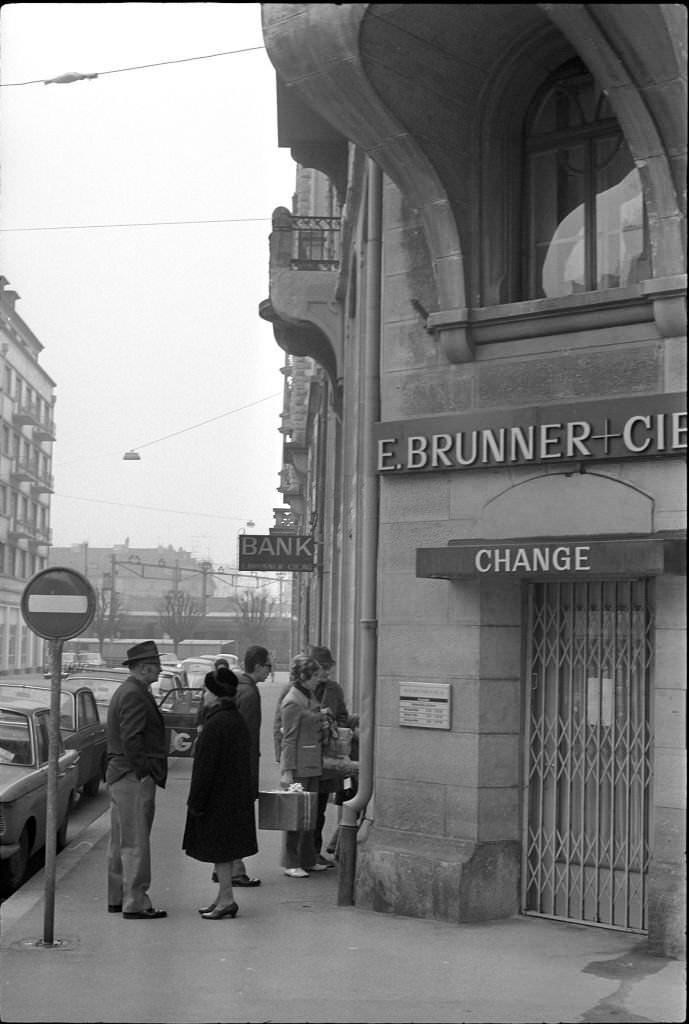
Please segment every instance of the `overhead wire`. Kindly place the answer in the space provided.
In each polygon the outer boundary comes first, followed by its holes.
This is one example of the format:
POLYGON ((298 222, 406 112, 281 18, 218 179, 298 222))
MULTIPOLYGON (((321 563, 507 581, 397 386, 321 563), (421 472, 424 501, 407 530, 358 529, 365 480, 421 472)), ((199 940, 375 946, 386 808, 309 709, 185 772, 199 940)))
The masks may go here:
MULTIPOLYGON (((247 47, 234 50, 183 58, 173 59, 146 64, 113 69, 80 75, 78 80, 104 77, 106 75, 147 69, 181 63, 210 59, 223 56, 233 55, 256 51, 265 50, 264 45, 247 47)), ((37 84, 54 84, 57 79, 37 79, 20 82, 0 83, 0 88, 16 87, 37 84)))
POLYGON ((271 222, 271 217, 262 217, 234 218, 224 218, 193 220, 159 221, 149 222, 130 222, 103 224, 82 224, 43 226, 15 227, 0 227, 0 232, 22 232, 45 231, 80 230, 121 228, 165 226, 196 225, 209 224, 271 222))

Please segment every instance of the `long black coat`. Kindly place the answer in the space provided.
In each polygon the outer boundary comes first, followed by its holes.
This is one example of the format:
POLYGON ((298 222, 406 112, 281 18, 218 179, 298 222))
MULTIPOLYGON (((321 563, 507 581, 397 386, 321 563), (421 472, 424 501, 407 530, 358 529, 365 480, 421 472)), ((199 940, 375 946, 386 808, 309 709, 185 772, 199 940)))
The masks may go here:
POLYGON ((202 862, 224 863, 255 854, 258 850, 256 834, 250 758, 250 737, 248 729, 234 702, 223 699, 210 709, 197 743, 187 804, 187 816, 182 846, 188 855, 202 862))

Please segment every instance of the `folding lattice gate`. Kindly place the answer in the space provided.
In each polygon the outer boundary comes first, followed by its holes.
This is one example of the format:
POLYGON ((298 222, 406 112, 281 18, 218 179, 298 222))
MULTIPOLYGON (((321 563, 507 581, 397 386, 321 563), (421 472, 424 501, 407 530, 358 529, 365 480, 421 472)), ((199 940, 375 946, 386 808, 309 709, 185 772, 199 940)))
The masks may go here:
POLYGON ((645 932, 651 762, 650 693, 654 630, 650 580, 535 583, 528 586, 527 677, 530 681, 528 704, 527 798, 522 893, 524 912, 640 932, 645 932))

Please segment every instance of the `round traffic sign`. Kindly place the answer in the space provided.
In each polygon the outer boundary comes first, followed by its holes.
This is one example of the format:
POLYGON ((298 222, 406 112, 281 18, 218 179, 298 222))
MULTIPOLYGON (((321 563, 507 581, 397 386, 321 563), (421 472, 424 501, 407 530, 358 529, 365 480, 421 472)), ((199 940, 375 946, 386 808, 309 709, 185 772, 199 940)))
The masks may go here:
POLYGON ((36 574, 27 584, 21 597, 21 609, 24 619, 31 630, 42 638, 52 640, 66 640, 81 634, 92 621, 96 604, 96 595, 90 583, 83 575, 72 569, 61 567, 51 567, 36 574))

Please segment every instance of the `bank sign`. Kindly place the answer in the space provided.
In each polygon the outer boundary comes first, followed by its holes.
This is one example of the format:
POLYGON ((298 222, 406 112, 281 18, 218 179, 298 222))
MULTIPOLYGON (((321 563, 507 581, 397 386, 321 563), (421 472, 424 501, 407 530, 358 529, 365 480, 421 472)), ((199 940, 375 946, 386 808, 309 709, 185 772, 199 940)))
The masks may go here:
POLYGON ((686 396, 681 393, 659 395, 549 406, 504 409, 419 418, 412 420, 379 423, 374 426, 376 471, 383 474, 475 469, 678 455, 687 452, 686 396))
POLYGON ((314 568, 314 541, 312 537, 285 533, 264 535, 240 534, 238 538, 239 545, 238 556, 238 567, 240 571, 276 571, 311 572, 314 568))

